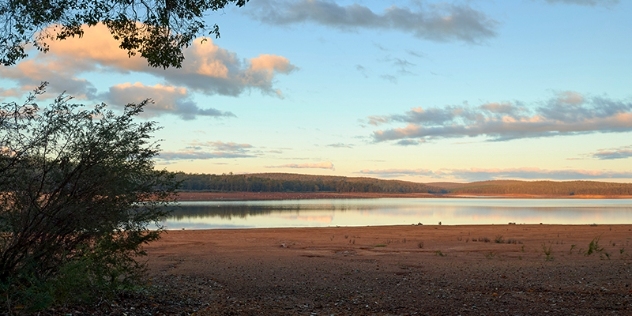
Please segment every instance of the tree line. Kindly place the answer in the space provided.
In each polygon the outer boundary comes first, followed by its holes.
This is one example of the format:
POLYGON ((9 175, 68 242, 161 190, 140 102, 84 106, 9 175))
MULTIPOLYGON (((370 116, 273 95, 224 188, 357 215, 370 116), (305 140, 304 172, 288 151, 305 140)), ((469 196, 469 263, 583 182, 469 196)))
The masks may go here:
POLYGON ((343 193, 354 192, 383 193, 428 193, 432 189, 426 184, 394 180, 383 180, 368 178, 340 177, 330 176, 315 176, 288 174, 260 174, 246 175, 224 174, 219 175, 213 174, 189 174, 180 172, 176 174, 176 178, 180 182, 180 189, 186 191, 220 191, 225 192, 229 191, 248 192, 339 192, 343 193))
POLYGON ((632 184, 628 183, 619 183, 588 181, 565 181, 561 182, 553 181, 482 181, 463 185, 450 190, 451 193, 460 194, 518 194, 567 196, 580 195, 632 195, 632 184))
POLYGON ((378 193, 419 193, 442 194, 473 194, 492 195, 517 194, 566 196, 581 195, 632 195, 632 184, 591 181, 536 181, 496 180, 466 183, 436 183, 428 184, 394 180, 385 180, 361 177, 323 176, 280 173, 239 174, 206 174, 177 172, 174 177, 180 182, 180 189, 184 191, 248 192, 333 192, 346 193, 355 192, 378 193))

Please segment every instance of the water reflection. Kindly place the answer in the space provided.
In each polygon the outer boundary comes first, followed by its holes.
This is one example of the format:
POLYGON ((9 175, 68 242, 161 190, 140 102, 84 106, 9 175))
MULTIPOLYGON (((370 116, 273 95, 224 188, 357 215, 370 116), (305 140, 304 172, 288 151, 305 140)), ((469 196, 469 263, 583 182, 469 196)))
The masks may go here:
POLYGON ((450 225, 477 224, 504 224, 511 222, 532 224, 536 223, 557 224, 632 224, 632 200, 621 199, 609 200, 548 199, 544 200, 533 199, 387 199, 305 200, 273 201, 210 201, 182 202, 180 207, 163 222, 168 229, 201 229, 249 227, 253 228, 284 227, 354 226, 377 225, 401 225, 421 223, 428 224, 435 224, 439 222, 450 225))

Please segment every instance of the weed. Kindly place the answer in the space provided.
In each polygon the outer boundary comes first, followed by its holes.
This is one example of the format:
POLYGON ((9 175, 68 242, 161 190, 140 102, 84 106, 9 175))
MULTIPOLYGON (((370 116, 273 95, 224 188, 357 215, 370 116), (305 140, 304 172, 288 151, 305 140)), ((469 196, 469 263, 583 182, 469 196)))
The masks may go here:
POLYGON ((437 256, 444 257, 447 255, 443 253, 439 250, 436 250, 435 253, 437 256))
POLYGON ((485 238, 479 238, 479 241, 484 241, 482 242, 489 243, 491 241, 488 237, 483 237, 485 238))
POLYGON ((418 242, 417 246, 419 247, 417 248, 423 249, 424 247, 424 243, 425 242, 421 241, 419 242, 418 242))
POLYGON ((488 259, 491 259, 495 257, 496 254, 494 252, 490 252, 486 254, 485 253, 485 257, 488 259))
POLYGON ((603 251, 604 249, 599 244, 600 237, 595 237, 589 244, 588 249, 585 253, 586 256, 588 256, 596 252, 599 253, 603 251))
POLYGON ((495 243, 504 243, 504 240, 502 235, 497 235, 495 238, 495 243))
POLYGON ((573 249, 577 246, 574 244, 572 244, 569 251, 569 254, 572 254, 573 249))
POLYGON ((551 261, 553 260, 552 251, 552 247, 550 244, 547 248, 546 244, 543 243, 542 245, 543 251, 546 257, 546 261, 551 261))
POLYGON ((388 245, 384 244, 378 244, 373 247, 385 247, 388 245))
POLYGON ((521 252, 524 252, 525 250, 525 245, 522 245, 521 248, 521 252))

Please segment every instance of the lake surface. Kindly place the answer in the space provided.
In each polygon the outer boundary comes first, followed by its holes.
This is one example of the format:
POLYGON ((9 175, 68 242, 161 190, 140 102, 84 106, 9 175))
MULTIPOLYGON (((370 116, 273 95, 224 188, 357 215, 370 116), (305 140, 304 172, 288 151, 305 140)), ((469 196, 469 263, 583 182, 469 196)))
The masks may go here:
POLYGON ((440 221, 445 225, 486 224, 505 224, 512 222, 519 224, 632 224, 632 199, 510 199, 468 198, 382 198, 380 199, 331 199, 309 200, 259 201, 201 201, 181 202, 179 208, 163 222, 167 229, 260 228, 288 227, 360 226, 425 224, 436 225, 440 221))

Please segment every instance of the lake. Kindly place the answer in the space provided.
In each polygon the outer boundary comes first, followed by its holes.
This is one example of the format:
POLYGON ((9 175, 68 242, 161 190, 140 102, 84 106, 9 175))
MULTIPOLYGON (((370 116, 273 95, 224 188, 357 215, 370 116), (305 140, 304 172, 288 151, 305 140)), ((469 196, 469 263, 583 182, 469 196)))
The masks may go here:
POLYGON ((167 229, 260 228, 289 227, 361 226, 390 225, 406 225, 422 223, 426 225, 436 225, 440 221, 444 225, 506 224, 512 222, 519 224, 632 224, 632 200, 628 199, 502 199, 480 198, 381 198, 379 199, 331 199, 309 200, 257 201, 192 201, 182 202, 172 215, 163 221, 167 229))

